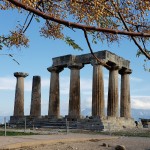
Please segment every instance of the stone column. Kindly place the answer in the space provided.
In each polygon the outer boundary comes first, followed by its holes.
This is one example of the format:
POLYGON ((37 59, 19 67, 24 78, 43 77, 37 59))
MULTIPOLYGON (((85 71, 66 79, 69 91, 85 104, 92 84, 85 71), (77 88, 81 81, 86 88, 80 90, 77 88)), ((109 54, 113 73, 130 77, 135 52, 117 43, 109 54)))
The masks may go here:
POLYGON ((110 69, 109 74, 109 78, 108 93, 108 97, 107 112, 107 116, 116 117, 118 117, 118 71, 119 67, 118 66, 114 66, 110 69))
POLYGON ((40 76, 33 76, 32 88, 31 103, 30 116, 35 117, 40 117, 41 115, 41 80, 40 76))
POLYGON ((28 75, 27 73, 19 72, 15 72, 14 75, 17 79, 16 88, 15 97, 14 112, 14 116, 17 117, 23 117, 24 115, 24 78, 28 76, 28 75))
POLYGON ((48 116, 54 118, 59 118, 60 114, 60 101, 59 86, 59 73, 64 69, 61 67, 50 67, 46 69, 50 72, 51 72, 50 88, 49 99, 49 105, 48 112, 48 116))
POLYGON ((93 77, 92 92, 92 116, 98 116, 103 117, 105 116, 104 109, 104 86, 103 75, 102 66, 99 64, 95 62, 93 64, 92 62, 93 68, 93 77))
POLYGON ((75 119, 80 118, 80 69, 83 68, 83 64, 79 64, 73 63, 71 64, 69 64, 68 67, 71 71, 70 78, 70 86, 69 101, 69 112, 68 114, 69 118, 73 118, 75 119))
POLYGON ((130 87, 129 74, 133 73, 132 72, 131 69, 122 69, 118 72, 121 74, 121 88, 120 103, 120 117, 131 118, 131 109, 130 94, 130 87))

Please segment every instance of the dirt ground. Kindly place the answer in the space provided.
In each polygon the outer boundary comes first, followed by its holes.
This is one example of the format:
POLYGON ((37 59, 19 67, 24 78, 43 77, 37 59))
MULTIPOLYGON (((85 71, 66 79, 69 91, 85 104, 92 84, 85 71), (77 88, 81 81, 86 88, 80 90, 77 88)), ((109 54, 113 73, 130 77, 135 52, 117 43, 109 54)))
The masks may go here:
MULTIPOLYGON (((150 150, 150 138, 140 137, 119 137, 116 139, 107 140, 91 139, 83 142, 76 141, 78 142, 59 142, 48 145, 40 145, 31 147, 27 147, 16 149, 19 150, 115 150, 115 147, 118 145, 123 145, 126 149, 127 150, 150 150)), ((123 149, 118 149, 121 150, 123 149)))
MULTIPOLYGON (((124 134, 128 132, 133 134, 138 133, 143 134, 147 133, 149 136, 150 132, 150 129, 140 129, 136 128, 131 130, 126 128, 123 132, 122 136, 113 136, 113 133, 109 135, 105 135, 95 132, 82 132, 71 132, 71 131, 67 134, 63 132, 56 132, 55 130, 51 131, 35 131, 37 132, 41 134, 42 135, 22 136, 16 136, 12 137, 10 136, 4 137, 0 137, 0 145, 4 147, 11 145, 15 146, 18 144, 24 147, 19 148, 13 148, 16 150, 115 150, 116 145, 123 145, 125 148, 125 150, 150 150, 150 136, 148 137, 129 137, 124 134), (35 145, 33 146, 29 146, 31 141, 35 145), (27 143, 26 147, 23 146, 23 142, 27 143), (46 142, 45 141, 48 140, 48 142, 44 143, 42 141, 46 142)), ((123 150, 121 149, 116 149, 119 150, 123 150)))

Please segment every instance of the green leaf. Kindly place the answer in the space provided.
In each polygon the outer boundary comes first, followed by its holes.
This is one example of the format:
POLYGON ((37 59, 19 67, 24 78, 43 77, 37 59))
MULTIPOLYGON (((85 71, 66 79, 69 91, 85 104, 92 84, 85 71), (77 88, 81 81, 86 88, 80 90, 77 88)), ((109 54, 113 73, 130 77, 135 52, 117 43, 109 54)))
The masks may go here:
POLYGON ((77 49, 82 51, 83 50, 79 45, 74 42, 74 40, 73 40, 69 37, 65 37, 64 41, 65 39, 65 41, 68 45, 73 47, 73 49, 77 49))
POLYGON ((39 23, 40 22, 39 18, 35 18, 35 20, 39 23))
POLYGON ((138 49, 136 56, 136 57, 140 57, 138 56, 142 55, 142 52, 139 50, 138 49))
POLYGON ((0 46, 0 50, 2 50, 3 46, 1 44, 0 46))

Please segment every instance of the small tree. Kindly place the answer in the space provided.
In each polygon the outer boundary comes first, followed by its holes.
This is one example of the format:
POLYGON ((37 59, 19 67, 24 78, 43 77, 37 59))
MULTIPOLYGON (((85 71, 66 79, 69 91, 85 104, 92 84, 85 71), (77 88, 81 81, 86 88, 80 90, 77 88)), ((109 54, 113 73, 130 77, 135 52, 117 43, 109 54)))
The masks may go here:
MULTIPOLYGON (((40 29, 40 34, 46 38, 61 39, 71 46, 76 49, 82 50, 82 48, 78 45, 69 37, 63 33, 64 28, 70 28, 71 30, 78 29, 83 31, 85 37, 90 50, 94 57, 97 59, 94 54, 91 47, 88 37, 88 35, 92 36, 92 42, 95 43, 100 40, 101 41, 107 40, 108 43, 118 42, 126 36, 128 39, 133 41, 138 48, 137 56, 140 56, 142 54, 146 57, 146 61, 150 59, 150 51, 146 47, 150 37, 150 21, 149 23, 150 1, 148 0, 92 0, 0 0, 0 9, 5 11, 9 9, 18 9, 18 13, 22 13, 28 10, 28 14, 23 24, 18 27, 16 31, 11 31, 9 35, 0 35, 0 49, 4 45, 10 47, 14 45, 17 47, 23 46, 27 47, 29 40, 25 35, 26 30, 34 18, 39 23, 41 19, 45 19, 45 25, 40 29)), ((102 63, 102 60, 97 60, 102 63)))

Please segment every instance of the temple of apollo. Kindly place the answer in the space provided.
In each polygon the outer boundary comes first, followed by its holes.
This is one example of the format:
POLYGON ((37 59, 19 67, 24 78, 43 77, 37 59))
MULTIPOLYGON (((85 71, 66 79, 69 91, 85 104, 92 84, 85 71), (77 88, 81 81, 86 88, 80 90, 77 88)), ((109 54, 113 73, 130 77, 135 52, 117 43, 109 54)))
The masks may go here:
POLYGON ((30 115, 28 116, 24 116, 24 78, 28 76, 28 73, 17 72, 13 74, 17 79, 16 88, 14 109, 14 113, 10 119, 10 123, 14 123, 19 120, 21 121, 25 117, 31 121, 34 119, 34 124, 36 124, 36 120, 43 122, 50 122, 51 120, 55 120, 56 124, 62 119, 67 118, 68 121, 78 121, 78 127, 93 127, 97 128, 97 125, 104 128, 109 125, 109 126, 124 127, 124 126, 131 127, 135 126, 134 121, 131 116, 130 86, 130 82, 129 77, 132 72, 130 68, 130 62, 119 56, 108 51, 104 50, 104 51, 95 52, 95 56, 103 61, 105 65, 100 63, 90 54, 76 55, 78 56, 70 55, 62 56, 53 58, 53 65, 46 69, 51 73, 50 82, 49 99, 48 112, 46 116, 41 116, 41 80, 40 76, 33 76, 30 115), (90 64, 93 69, 92 86, 92 116, 88 118, 81 118, 81 107, 80 105, 81 101, 80 96, 81 92, 80 87, 80 70, 88 64, 90 64), (68 68, 70 71, 70 80, 69 99, 68 114, 63 118, 60 118, 60 98, 59 77, 64 68, 68 68), (106 108, 108 112, 105 114, 104 86, 103 71, 104 66, 109 72, 107 104, 106 108), (119 73, 121 76, 121 86, 122 87, 118 88, 119 73), (119 95, 119 89, 120 91, 120 98, 119 95))

